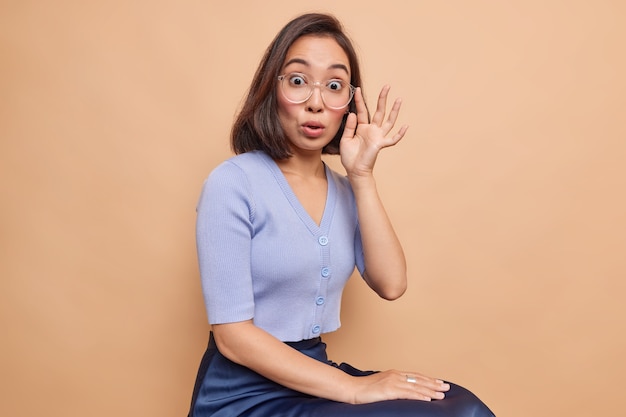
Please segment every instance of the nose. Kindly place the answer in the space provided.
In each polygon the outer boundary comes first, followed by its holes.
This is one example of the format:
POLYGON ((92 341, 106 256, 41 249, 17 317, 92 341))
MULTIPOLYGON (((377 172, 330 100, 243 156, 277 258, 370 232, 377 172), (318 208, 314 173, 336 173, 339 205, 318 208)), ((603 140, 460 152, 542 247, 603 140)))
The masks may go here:
POLYGON ((312 89, 311 95, 306 102, 306 106, 308 111, 316 113, 322 111, 324 106, 323 100, 319 86, 313 86, 312 89))

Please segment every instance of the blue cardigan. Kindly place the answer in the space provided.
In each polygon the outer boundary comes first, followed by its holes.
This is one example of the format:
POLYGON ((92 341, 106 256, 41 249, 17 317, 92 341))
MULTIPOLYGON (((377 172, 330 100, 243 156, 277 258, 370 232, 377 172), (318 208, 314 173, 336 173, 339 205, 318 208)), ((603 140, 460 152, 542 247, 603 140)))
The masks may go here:
POLYGON ((343 288, 356 267, 362 275, 364 271, 363 255, 354 196, 348 180, 325 165, 328 188, 325 210, 320 225, 316 224, 299 202, 276 163, 264 152, 254 151, 235 156, 216 167, 205 181, 197 209, 197 249, 204 297, 210 324, 237 322, 252 319, 256 325, 283 341, 295 341, 317 337, 323 333, 335 331, 340 327, 340 305, 343 288))

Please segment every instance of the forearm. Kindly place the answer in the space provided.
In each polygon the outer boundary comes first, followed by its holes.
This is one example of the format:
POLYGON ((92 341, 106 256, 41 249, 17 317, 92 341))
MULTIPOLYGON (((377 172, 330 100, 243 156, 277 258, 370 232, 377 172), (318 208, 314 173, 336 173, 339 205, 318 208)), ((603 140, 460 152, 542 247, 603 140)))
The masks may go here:
POLYGON ((341 402, 354 402, 351 386, 354 378, 340 370, 309 357, 292 348, 256 326, 250 321, 232 323, 213 326, 213 331, 217 346, 221 353, 232 361, 248 368, 285 387, 314 396, 341 402))
POLYGON ((365 261, 365 279, 369 286, 381 296, 386 299, 394 299, 400 297, 406 289, 407 284, 406 267, 406 261, 402 247, 378 193, 375 180, 371 174, 367 176, 351 178, 351 183, 355 194, 365 261))

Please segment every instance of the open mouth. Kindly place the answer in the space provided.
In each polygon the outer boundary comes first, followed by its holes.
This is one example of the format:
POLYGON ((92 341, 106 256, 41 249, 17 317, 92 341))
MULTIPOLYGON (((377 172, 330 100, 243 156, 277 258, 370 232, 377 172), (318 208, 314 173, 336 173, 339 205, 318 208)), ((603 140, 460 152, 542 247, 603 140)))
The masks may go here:
POLYGON ((312 122, 310 123, 306 123, 302 125, 302 130, 305 135, 309 137, 318 137, 322 134, 324 130, 324 126, 318 123, 312 122))
POLYGON ((320 129, 324 127, 319 123, 314 122, 304 123, 304 127, 310 129, 320 129))

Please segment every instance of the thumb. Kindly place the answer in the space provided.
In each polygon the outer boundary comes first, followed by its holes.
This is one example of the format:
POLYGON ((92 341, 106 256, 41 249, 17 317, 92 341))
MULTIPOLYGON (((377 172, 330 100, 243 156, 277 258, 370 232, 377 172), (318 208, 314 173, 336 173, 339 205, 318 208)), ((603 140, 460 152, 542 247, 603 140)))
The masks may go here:
POLYGON ((348 114, 345 125, 342 137, 342 139, 346 138, 349 139, 354 137, 357 125, 357 118, 356 114, 352 112, 348 114))

